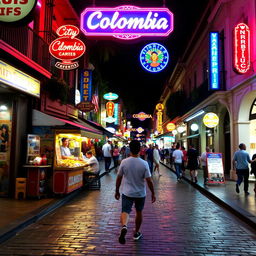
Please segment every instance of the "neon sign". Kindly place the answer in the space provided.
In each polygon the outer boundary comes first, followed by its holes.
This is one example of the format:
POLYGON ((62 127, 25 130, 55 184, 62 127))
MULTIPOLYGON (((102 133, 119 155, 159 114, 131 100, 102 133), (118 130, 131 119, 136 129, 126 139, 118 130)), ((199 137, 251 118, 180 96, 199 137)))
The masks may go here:
POLYGON ((167 37, 173 30, 173 13, 169 9, 165 8, 142 8, 134 6, 121 6, 114 8, 104 8, 100 7, 94 8, 87 8, 82 12, 81 17, 81 31, 87 36, 112 36, 121 39, 128 40, 138 38, 143 36, 148 37, 167 37))
POLYGON ((166 66, 169 60, 169 56, 168 52, 164 46, 160 44, 156 43, 151 43, 147 45, 141 50, 140 57, 140 61, 143 68, 150 72, 158 72, 164 69, 166 66))
POLYGON ((244 23, 240 23, 235 27, 234 34, 234 65, 235 69, 238 73, 243 74, 247 72, 250 68, 250 31, 249 27, 245 24, 244 23))
POLYGON ((162 120, 163 112, 162 112, 164 109, 164 105, 162 103, 158 103, 156 106, 157 114, 156 112, 157 118, 157 131, 159 134, 163 133, 162 122, 163 124, 162 120))
POLYGON ((114 109, 115 105, 112 101, 110 101, 106 103, 106 109, 108 118, 109 117, 113 117, 114 113, 114 109))
POLYGON ((55 65, 57 68, 65 70, 70 70, 74 69, 78 67, 78 62, 72 62, 72 60, 74 60, 80 57, 84 54, 86 48, 83 42, 75 37, 79 34, 79 29, 76 27, 72 25, 66 25, 59 27, 56 32, 60 37, 56 39, 50 44, 49 49, 50 54, 54 57, 58 59, 62 60, 62 62, 57 62, 55 65))
POLYGON ((132 117, 135 118, 140 119, 138 120, 143 121, 149 118, 152 118, 152 115, 144 113, 145 112, 140 112, 137 114, 133 114, 132 117))
POLYGON ((109 100, 114 100, 118 99, 119 96, 117 94, 109 92, 109 93, 104 94, 103 97, 104 99, 109 100))
POLYGON ((212 128, 216 127, 219 123, 219 117, 215 114, 216 113, 210 112, 206 114, 205 115, 203 118, 203 122, 206 127, 211 128, 212 128))
POLYGON ((219 54, 219 33, 217 32, 210 32, 210 54, 209 58, 210 64, 209 76, 210 80, 209 89, 212 90, 219 90, 220 88, 220 82, 219 75, 220 71, 219 54))
POLYGON ((167 131, 171 131, 175 130, 176 126, 174 123, 170 122, 166 125, 166 127, 167 131))

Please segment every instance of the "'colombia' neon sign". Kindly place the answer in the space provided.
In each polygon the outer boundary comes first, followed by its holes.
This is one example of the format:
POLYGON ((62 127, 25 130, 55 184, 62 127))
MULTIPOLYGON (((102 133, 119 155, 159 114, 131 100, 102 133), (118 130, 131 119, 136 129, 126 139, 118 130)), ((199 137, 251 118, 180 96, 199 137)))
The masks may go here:
POLYGON ((150 72, 158 72, 164 69, 166 66, 169 60, 169 56, 168 52, 164 46, 158 43, 151 43, 147 45, 141 50, 140 57, 140 61, 143 68, 150 72))
POLYGON ((219 90, 220 88, 220 82, 219 75, 220 71, 219 54, 219 33, 217 32, 210 32, 210 54, 209 58, 210 64, 209 72, 210 82, 209 89, 212 90, 219 90))
POLYGON ((81 31, 87 36, 112 36, 121 39, 128 40, 138 38, 142 36, 151 37, 165 37, 169 35, 173 30, 173 13, 169 9, 165 8, 142 8, 134 6, 120 6, 115 8, 103 8, 99 7, 95 8, 87 8, 82 12, 81 17, 81 31))
POLYGON ((247 72, 250 68, 250 31, 249 27, 245 24, 244 23, 240 23, 235 27, 234 34, 234 65, 235 69, 238 73, 243 74, 247 72))

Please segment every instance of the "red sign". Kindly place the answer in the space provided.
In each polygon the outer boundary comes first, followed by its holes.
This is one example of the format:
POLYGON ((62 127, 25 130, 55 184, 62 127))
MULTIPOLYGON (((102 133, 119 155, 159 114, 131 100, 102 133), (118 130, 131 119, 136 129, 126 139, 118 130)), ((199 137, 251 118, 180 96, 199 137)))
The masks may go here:
POLYGON ((72 60, 74 60, 80 57, 84 54, 86 48, 84 43, 80 40, 76 38, 75 38, 79 33, 79 29, 76 27, 72 25, 65 25, 60 27, 59 27, 56 32, 56 33, 61 37, 56 39, 50 44, 49 49, 51 55, 56 58, 62 60, 62 62, 58 62, 54 65, 60 69, 69 70, 77 68, 79 66, 77 62, 72 62, 72 60))
POLYGON ((234 34, 234 65, 235 69, 238 73, 243 74, 247 72, 249 70, 250 66, 250 31, 249 27, 245 24, 244 23, 240 23, 235 27, 234 34))
POLYGON ((108 117, 112 117, 114 114, 114 108, 115 104, 111 101, 110 101, 106 103, 106 107, 107 115, 108 117))
POLYGON ((78 108, 80 110, 84 112, 89 112, 93 110, 94 110, 95 106, 92 102, 91 102, 85 101, 87 102, 82 102, 77 105, 76 104, 76 108, 78 108))

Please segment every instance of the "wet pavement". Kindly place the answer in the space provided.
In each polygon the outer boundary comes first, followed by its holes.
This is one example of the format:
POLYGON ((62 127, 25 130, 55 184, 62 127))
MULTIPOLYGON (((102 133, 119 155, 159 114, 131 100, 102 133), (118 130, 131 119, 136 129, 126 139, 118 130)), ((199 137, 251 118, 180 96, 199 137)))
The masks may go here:
POLYGON ((134 211, 132 212, 128 228, 127 241, 126 245, 119 245, 118 240, 119 230, 120 202, 114 199, 116 173, 113 171, 103 177, 101 190, 87 191, 81 192, 76 198, 24 230, 11 239, 0 245, 0 255, 110 255, 208 255, 256 255, 256 236, 255 232, 233 215, 214 203, 185 181, 177 182, 175 174, 161 165, 162 176, 153 175, 157 199, 157 203, 151 204, 149 195, 146 201, 144 213, 144 221, 142 227, 143 238, 135 243, 132 238, 134 225, 134 211))

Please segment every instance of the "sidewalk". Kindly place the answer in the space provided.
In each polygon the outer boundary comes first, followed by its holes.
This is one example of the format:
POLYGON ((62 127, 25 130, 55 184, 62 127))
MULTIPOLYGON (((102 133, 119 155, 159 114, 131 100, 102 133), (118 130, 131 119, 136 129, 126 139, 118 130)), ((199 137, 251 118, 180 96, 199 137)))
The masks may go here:
MULTIPOLYGON (((198 172, 198 183, 196 184, 190 181, 190 177, 189 170, 186 170, 185 177, 182 178, 190 183, 196 188, 200 190, 203 194, 214 200, 219 204, 220 204, 251 225, 256 230, 256 196, 254 190, 253 192, 254 187, 254 183, 252 182, 249 183, 249 189, 250 195, 246 196, 243 190, 243 182, 240 187, 240 192, 238 195, 235 190, 235 186, 236 182, 227 179, 225 184, 214 184, 204 185, 203 178, 203 170, 199 169, 198 172)), ((175 171, 169 167, 171 166, 163 163, 162 164, 167 167, 173 172, 175 171)))
MULTIPOLYGON (((18 232, 25 227, 35 222, 51 212, 56 209, 63 205, 74 198, 79 192, 80 194, 81 188, 69 194, 64 196, 53 198, 32 199, 18 200, 11 198, 0 198, 0 243, 4 241, 18 232)), ((104 165, 104 161, 100 161, 100 166, 101 174, 105 173, 104 165)), ((111 165, 111 170, 113 167, 111 165)))

